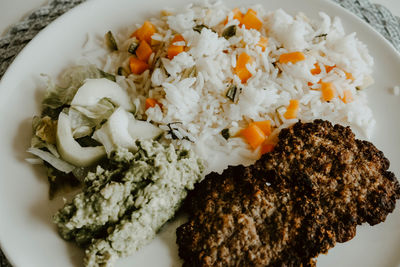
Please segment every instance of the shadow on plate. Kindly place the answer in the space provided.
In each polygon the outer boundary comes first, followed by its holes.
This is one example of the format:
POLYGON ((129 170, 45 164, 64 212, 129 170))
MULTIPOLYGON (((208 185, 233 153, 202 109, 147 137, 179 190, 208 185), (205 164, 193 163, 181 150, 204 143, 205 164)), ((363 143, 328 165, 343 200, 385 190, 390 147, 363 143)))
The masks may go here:
MULTIPOLYGON (((396 243, 390 247, 391 252, 387 254, 390 255, 387 260, 387 264, 386 265, 382 265, 382 267, 400 267, 400 253, 398 253, 398 249, 400 246, 400 240, 398 237, 396 243)), ((398 226, 398 222, 400 222, 400 201, 398 201, 397 200, 396 207, 393 213, 388 216, 386 223, 392 230, 394 229, 399 229, 398 226)), ((397 234, 398 236, 400 232, 397 230, 397 234)), ((392 234, 396 235, 396 231, 392 234)))
MULTIPOLYGON (((34 101, 37 105, 35 109, 38 112, 30 117, 26 118, 21 121, 14 136, 13 145, 13 150, 15 153, 15 157, 19 162, 23 162, 30 165, 26 160, 26 158, 31 158, 36 157, 25 151, 31 146, 32 130, 32 120, 33 116, 40 114, 41 104, 46 91, 41 88, 45 88, 45 82, 43 77, 39 77, 35 76, 33 79, 36 87, 34 101)), ((47 184, 47 179, 45 169, 42 165, 31 165, 33 171, 35 175, 41 182, 46 182, 47 184)))
MULTIPOLYGON (((64 205, 64 201, 63 198, 71 199, 75 192, 72 192, 66 195, 56 197, 52 200, 49 199, 47 176, 45 167, 41 164, 33 165, 27 162, 26 159, 36 157, 25 151, 30 147, 30 142, 32 135, 32 118, 27 118, 22 120, 18 127, 14 136, 13 143, 14 157, 20 162, 27 165, 31 170, 37 181, 43 185, 43 192, 42 197, 38 198, 36 202, 32 203, 30 210, 32 217, 36 219, 47 226, 49 230, 58 235, 56 228, 52 221, 52 217, 58 209, 64 205)), ((82 249, 79 248, 71 242, 66 242, 66 249, 71 261, 71 266, 83 266, 83 261, 82 261, 84 253, 82 249)), ((43 93, 39 91, 37 98, 43 99, 43 93)))
POLYGON ((83 261, 84 255, 84 250, 80 248, 75 244, 71 242, 68 242, 67 247, 67 252, 70 258, 70 263, 71 261, 72 266, 77 267, 84 267, 83 261))
POLYGON ((181 225, 186 222, 188 218, 187 215, 181 212, 178 212, 175 217, 165 224, 160 230, 157 234, 158 238, 165 244, 169 251, 169 255, 171 260, 171 267, 178 267, 182 266, 183 262, 180 258, 178 254, 178 246, 176 243, 176 228, 177 228, 181 225))
MULTIPOLYGON (((74 194, 73 192, 69 193, 68 195, 55 197, 52 201, 48 197, 48 188, 46 184, 46 192, 43 192, 43 197, 39 199, 30 207, 30 211, 32 215, 32 217, 38 220, 42 223, 45 224, 49 231, 53 232, 60 240, 62 242, 65 242, 66 253, 70 259, 71 266, 83 267, 83 263, 84 251, 72 242, 62 241, 62 238, 58 235, 56 227, 52 220, 53 215, 64 205, 64 198, 71 199, 74 194)), ((44 173, 42 176, 37 178, 41 180, 46 180, 46 174, 44 173)), ((33 170, 42 167, 40 166, 32 166, 33 170)))

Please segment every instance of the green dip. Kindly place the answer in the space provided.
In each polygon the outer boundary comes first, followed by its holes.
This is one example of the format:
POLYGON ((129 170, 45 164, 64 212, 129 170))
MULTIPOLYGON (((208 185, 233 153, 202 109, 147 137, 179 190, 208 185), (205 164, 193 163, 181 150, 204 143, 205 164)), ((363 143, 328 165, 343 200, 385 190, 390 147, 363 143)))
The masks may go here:
POLYGON ((200 181, 202 177, 203 166, 201 162, 191 151, 183 150, 176 150, 172 145, 165 146, 156 141, 143 141, 137 141, 138 152, 132 153, 125 149, 119 148, 109 159, 107 165, 98 165, 95 172, 90 172, 85 179, 83 191, 75 196, 71 202, 67 204, 55 214, 54 219, 60 234, 64 239, 74 241, 85 248, 85 266, 112 266, 116 259, 131 254, 152 240, 162 225, 172 218, 187 194, 187 190, 193 189, 195 183, 200 181))

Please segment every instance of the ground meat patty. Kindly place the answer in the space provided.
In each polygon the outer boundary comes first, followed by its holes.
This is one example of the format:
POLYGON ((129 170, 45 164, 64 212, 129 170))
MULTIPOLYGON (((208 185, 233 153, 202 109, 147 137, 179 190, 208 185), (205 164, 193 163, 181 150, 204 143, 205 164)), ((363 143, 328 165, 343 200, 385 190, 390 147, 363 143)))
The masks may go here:
POLYGON ((273 151, 265 155, 253 165, 248 167, 230 167, 220 175, 212 173, 191 192, 185 204, 185 209, 190 215, 189 221, 177 229, 177 239, 180 257, 184 259, 184 266, 315 266, 315 257, 321 253, 325 253, 338 242, 346 242, 354 237, 357 225, 367 222, 372 225, 382 222, 395 206, 396 199, 400 198, 400 186, 394 174, 388 171, 389 162, 379 150, 369 142, 356 140, 350 128, 332 124, 326 121, 317 120, 312 123, 297 123, 292 127, 281 131, 278 144, 273 151))

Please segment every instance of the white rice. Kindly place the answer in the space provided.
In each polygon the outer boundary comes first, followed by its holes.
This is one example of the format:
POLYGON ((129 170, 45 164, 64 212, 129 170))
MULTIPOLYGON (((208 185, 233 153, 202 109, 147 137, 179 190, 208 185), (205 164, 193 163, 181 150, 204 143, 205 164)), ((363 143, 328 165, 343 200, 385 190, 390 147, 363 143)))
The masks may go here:
MULTIPOLYGON (((332 18, 323 12, 319 14, 320 20, 311 20, 301 13, 293 16, 280 9, 275 11, 267 11, 260 5, 252 6, 264 24, 260 31, 237 28, 236 35, 228 40, 220 36, 225 27, 240 23, 233 18, 231 10, 220 2, 212 3, 207 2, 178 9, 168 9, 169 16, 148 19, 157 27, 157 33, 151 38, 166 44, 149 60, 157 63, 155 68, 140 75, 118 76, 116 81, 129 92, 138 110, 137 116, 160 125, 166 129, 168 123, 180 122, 176 137, 191 136, 193 143, 184 139, 172 141, 179 146, 192 147, 202 157, 207 160, 209 169, 220 171, 227 164, 251 163, 260 156, 258 151, 252 151, 241 138, 230 138, 226 141, 221 135, 221 129, 230 128, 231 132, 247 126, 251 121, 271 120, 274 128, 271 138, 276 137, 279 130, 300 120, 304 122, 319 118, 350 126, 361 137, 369 138, 376 122, 368 105, 366 92, 356 89, 365 87, 370 82, 373 62, 365 45, 358 40, 355 33, 345 34, 340 18, 332 18), (310 89, 319 89, 318 81, 323 78, 324 82, 333 82, 338 94, 342 98, 344 90, 350 90, 353 96, 353 102, 346 104, 338 97, 329 102, 322 100, 320 91, 310 89), (232 69, 236 66, 236 59, 244 51, 254 59, 254 64, 246 66, 253 76, 243 85, 232 69), (184 37, 188 51, 180 54, 169 60, 166 56, 166 50, 175 34, 180 34, 184 37), (306 60, 294 64, 285 64, 275 63, 282 53, 300 51, 305 54, 306 60), (291 99, 299 99, 300 107, 297 119, 286 120, 282 116, 291 99), (242 89, 237 101, 234 103, 225 96, 227 89, 233 83, 242 89), (312 75, 310 71, 316 62, 330 66, 338 66, 327 74, 323 67, 320 74, 312 75), (144 102, 147 97, 156 98, 163 106, 145 110, 144 102), (265 35, 268 39, 268 45, 264 52, 256 45, 260 37, 265 35), (215 31, 205 28, 199 33, 193 30, 194 25, 204 24, 215 31), (354 80, 346 79, 345 71, 353 75, 354 80), (228 15, 229 21, 226 26, 223 23, 228 15), (310 88, 308 81, 314 84, 310 88), (327 37, 315 37, 323 35, 327 37)), ((114 34, 122 52, 105 53, 101 38, 92 38, 88 40, 86 55, 98 58, 98 65, 108 72, 115 73, 117 68, 121 66, 127 67, 130 54, 126 52, 133 39, 129 38, 130 34, 143 24, 139 22, 136 26, 114 34)), ((243 14, 250 7, 240 7, 243 14)))

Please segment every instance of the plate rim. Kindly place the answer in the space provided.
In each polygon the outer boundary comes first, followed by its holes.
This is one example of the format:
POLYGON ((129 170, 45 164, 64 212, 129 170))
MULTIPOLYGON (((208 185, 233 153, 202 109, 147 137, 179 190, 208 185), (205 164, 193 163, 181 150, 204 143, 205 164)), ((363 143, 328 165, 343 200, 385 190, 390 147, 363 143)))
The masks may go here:
MULTIPOLYGON (((23 59, 25 54, 28 53, 31 48, 36 42, 40 42, 40 39, 64 22, 67 18, 84 9, 90 9, 98 3, 107 2, 107 0, 88 0, 81 3, 67 11, 55 19, 36 34, 20 52, 15 57, 7 68, 0 80, 0 94, 2 94, 5 89, 3 85, 7 83, 10 78, 20 63, 23 59)), ((354 13, 343 7, 340 4, 333 0, 304 0, 311 4, 313 2, 318 2, 328 9, 323 11, 327 13, 331 17, 329 9, 327 8, 331 7, 342 13, 344 13, 360 23, 364 27, 368 28, 373 35, 372 37, 377 37, 379 42, 383 42, 385 46, 381 49, 387 50, 396 55, 396 60, 400 61, 400 52, 380 33, 371 25, 359 17, 354 13)), ((12 266, 18 266, 14 260, 18 256, 14 257, 9 252, 7 244, 6 246, 4 240, 2 233, 5 231, 0 228, 0 249, 12 266)), ((197 0, 191 1, 179 0, 183 3, 188 4, 191 2, 198 2, 197 0)), ((230 0, 223 0, 222 3, 229 4, 230 0)), ((257 0, 260 4, 265 5, 261 0, 257 0)), ((251 6, 247 3, 243 3, 243 6, 251 6)), ((0 177, 0 182, 6 179, 0 177)), ((153 2, 158 0, 149 0, 153 2)), ((344 20, 341 16, 340 20, 344 20)), ((349 18, 345 18, 346 21, 349 18)))

